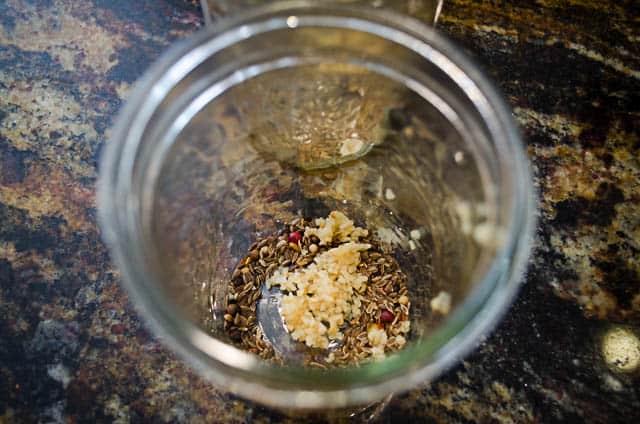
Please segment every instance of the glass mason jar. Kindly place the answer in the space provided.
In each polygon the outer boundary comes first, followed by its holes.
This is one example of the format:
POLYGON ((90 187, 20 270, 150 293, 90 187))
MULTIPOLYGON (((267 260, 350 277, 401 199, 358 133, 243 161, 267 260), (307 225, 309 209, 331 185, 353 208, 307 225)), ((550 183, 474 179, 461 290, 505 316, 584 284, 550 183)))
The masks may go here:
MULTIPOLYGON (((335 408, 374 402, 438 376, 477 343, 502 314, 515 293, 528 256, 535 209, 531 177, 523 145, 503 100, 474 64, 452 42, 421 23, 389 11, 301 2, 252 9, 208 28, 170 49, 138 82, 116 124, 101 163, 98 199, 101 229, 132 298, 157 335, 205 377, 222 388, 271 406, 289 408, 335 408), (284 365, 276 365, 233 346, 222 329, 224 295, 230 273, 252 243, 297 216, 317 217, 338 209, 392 243, 396 256, 408 278, 412 328, 405 348, 383 360, 351 367, 321 370, 304 367, 296 356, 286 357, 286 340, 273 336, 272 343, 285 354, 284 365), (442 290, 452 298, 451 310, 446 316, 435 312, 429 303, 442 290), (344 154, 344 143, 358 147, 344 154)), ((259 311, 258 319, 264 326, 277 317, 259 311)))

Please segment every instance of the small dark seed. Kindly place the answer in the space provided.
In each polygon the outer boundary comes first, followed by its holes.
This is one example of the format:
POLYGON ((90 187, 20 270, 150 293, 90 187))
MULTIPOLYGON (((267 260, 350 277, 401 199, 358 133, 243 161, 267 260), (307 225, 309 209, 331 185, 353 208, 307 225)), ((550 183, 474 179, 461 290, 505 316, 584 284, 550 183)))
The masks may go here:
POLYGON ((234 280, 240 277, 241 272, 239 268, 236 268, 233 273, 231 277, 232 280, 234 280))
POLYGON ((238 305, 234 303, 233 303, 229 305, 228 304, 227 310, 226 312, 232 316, 235 316, 238 311, 238 305))
POLYGON ((247 323, 247 319, 241 315, 239 313, 235 318, 233 323, 242 327, 245 327, 247 323))
POLYGON ((290 242, 289 245, 290 248, 296 251, 300 251, 300 248, 296 243, 290 242))
POLYGON ((312 258, 308 257, 302 257, 296 261, 296 265, 300 267, 303 267, 310 263, 312 260, 312 258))

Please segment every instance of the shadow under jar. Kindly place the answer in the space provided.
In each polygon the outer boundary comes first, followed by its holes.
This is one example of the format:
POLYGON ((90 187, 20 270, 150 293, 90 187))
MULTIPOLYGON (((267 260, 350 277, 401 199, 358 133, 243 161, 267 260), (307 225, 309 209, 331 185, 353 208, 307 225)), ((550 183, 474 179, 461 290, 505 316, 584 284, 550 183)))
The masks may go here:
MULTIPOLYGON (((271 406, 291 408, 334 408, 373 402, 437 376, 476 343, 504 311, 516 290, 528 255, 535 209, 528 163, 508 111, 493 87, 463 54, 441 35, 411 19, 380 11, 300 3, 275 5, 251 11, 207 29, 169 50, 138 83, 118 120, 101 165, 99 209, 102 230, 133 299, 158 335, 203 375, 222 388, 271 406), (285 357, 284 364, 275 364, 232 346, 223 328, 224 302, 229 276, 252 242, 265 237, 296 217, 323 218, 331 210, 339 210, 392 244, 394 255, 406 275, 411 302, 411 331, 405 348, 381 361, 349 367, 321 370, 303 366, 299 356, 285 357), (442 290, 452 295, 452 311, 446 315, 435 313, 429 302, 442 290)), ((275 319, 273 315, 259 314, 257 321, 275 319)))

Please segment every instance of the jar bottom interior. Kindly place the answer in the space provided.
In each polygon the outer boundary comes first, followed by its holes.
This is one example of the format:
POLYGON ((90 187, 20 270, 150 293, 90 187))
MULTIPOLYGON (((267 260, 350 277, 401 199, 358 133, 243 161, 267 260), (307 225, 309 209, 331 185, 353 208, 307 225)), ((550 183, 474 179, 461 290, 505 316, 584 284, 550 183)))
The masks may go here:
POLYGON ((232 272, 251 244, 295 219, 325 217, 330 211, 339 210, 393 245, 393 255, 408 278, 407 285, 412 301, 410 341, 426 337, 444 316, 432 310, 429 302, 441 291, 451 294, 454 306, 462 301, 472 288, 484 257, 493 253, 486 228, 492 215, 481 170, 483 165, 473 147, 469 133, 454 127, 435 106, 401 83, 363 67, 342 63, 326 63, 273 70, 238 84, 207 102, 176 135, 163 161, 154 189, 152 213, 152 242, 162 268, 163 289, 180 306, 182 314, 213 336, 228 342, 228 335, 223 332, 225 291, 232 272))

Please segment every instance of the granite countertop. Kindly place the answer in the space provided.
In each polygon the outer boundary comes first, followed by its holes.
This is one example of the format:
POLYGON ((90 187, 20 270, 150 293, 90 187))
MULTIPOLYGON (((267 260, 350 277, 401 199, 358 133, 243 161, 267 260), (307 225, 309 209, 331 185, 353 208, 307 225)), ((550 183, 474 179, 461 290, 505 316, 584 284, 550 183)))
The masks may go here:
MULTIPOLYGON (((434 422, 640 422, 640 162, 640 6, 634 1, 548 0, 514 0, 498 6, 493 2, 447 0, 439 28, 462 44, 503 90, 524 133, 540 196, 541 213, 534 251, 522 291, 500 325, 467 359, 438 380, 394 399, 381 418, 388 422, 398 419, 434 422)), ((199 378, 145 329, 119 284, 119 274, 110 261, 97 229, 95 203, 96 163, 113 118, 137 77, 171 42, 197 30, 203 23, 197 3, 181 0, 1 0, 0 5, 0 422, 168 421, 219 422, 282 421, 283 415, 221 392, 199 378)))

